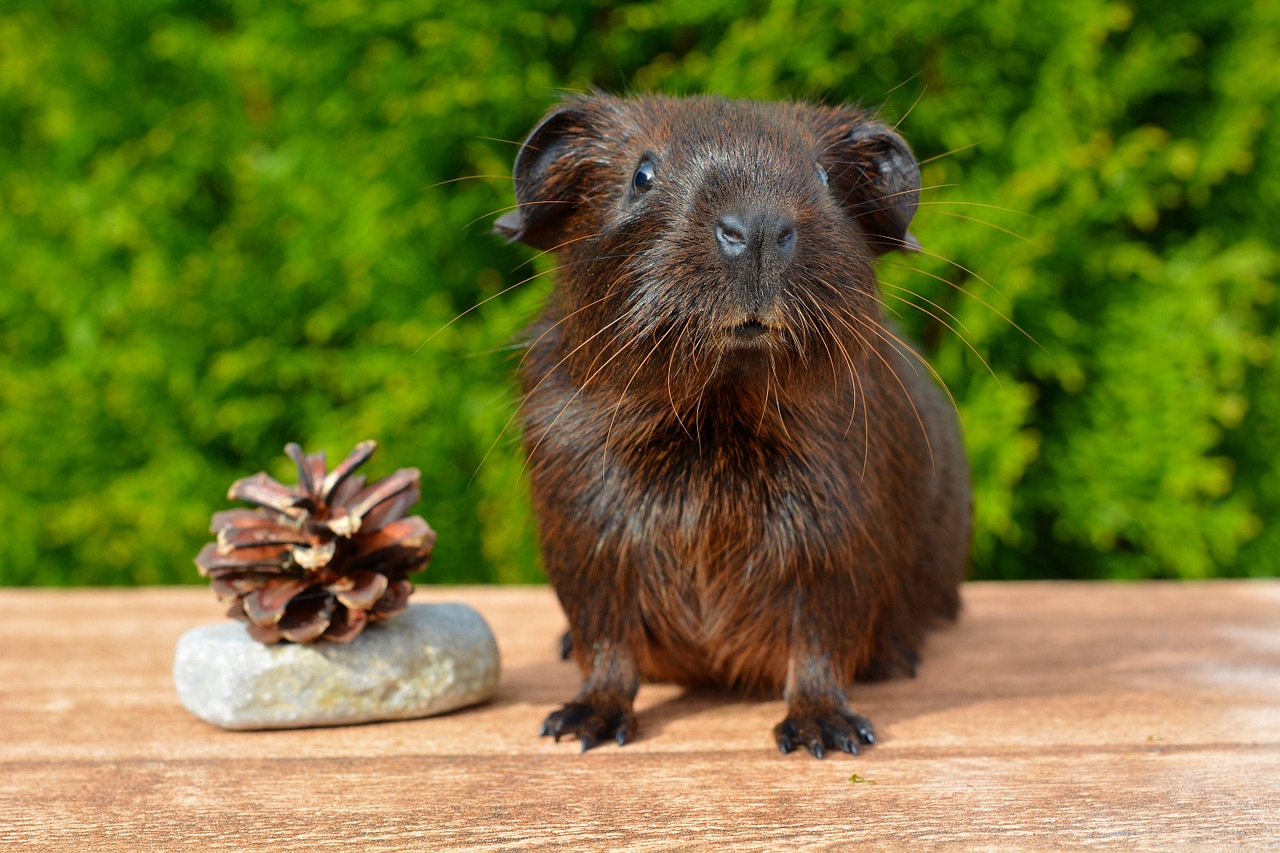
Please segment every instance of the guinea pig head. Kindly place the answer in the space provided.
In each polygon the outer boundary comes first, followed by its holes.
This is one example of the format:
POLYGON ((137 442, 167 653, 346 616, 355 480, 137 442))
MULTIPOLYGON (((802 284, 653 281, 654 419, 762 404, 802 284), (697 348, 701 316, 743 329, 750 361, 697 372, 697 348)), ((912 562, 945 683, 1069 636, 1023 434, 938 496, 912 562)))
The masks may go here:
POLYGON ((857 109, 696 98, 617 98, 597 94, 569 101, 550 112, 523 143, 513 171, 517 208, 497 221, 497 232, 557 256, 554 318, 569 368, 581 382, 630 388, 633 393, 659 388, 674 400, 723 383, 747 385, 771 379, 819 378, 845 368, 838 356, 867 348, 882 326, 871 261, 883 252, 914 246, 908 228, 919 200, 919 170, 907 144, 894 132, 857 109))

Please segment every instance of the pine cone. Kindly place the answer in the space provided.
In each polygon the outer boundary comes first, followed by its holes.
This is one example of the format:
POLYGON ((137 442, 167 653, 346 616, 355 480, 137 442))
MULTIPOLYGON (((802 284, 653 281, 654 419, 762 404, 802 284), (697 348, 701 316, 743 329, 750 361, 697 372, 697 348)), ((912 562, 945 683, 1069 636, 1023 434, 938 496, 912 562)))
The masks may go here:
POLYGON ((419 498, 419 470, 404 468, 366 487, 364 475, 352 475, 376 450, 376 441, 364 441, 327 476, 324 453, 305 455, 297 443, 289 443, 284 450, 298 465, 299 483, 290 489, 263 472, 234 482, 227 496, 259 505, 260 509, 235 509, 214 513, 210 528, 218 539, 204 547, 194 562, 223 602, 231 601, 227 616, 249 622, 248 633, 262 643, 274 643, 284 639, 303 644, 321 639, 348 643, 368 624, 405 610, 414 585, 405 576, 424 569, 431 556, 436 534, 421 517, 403 515, 419 498))

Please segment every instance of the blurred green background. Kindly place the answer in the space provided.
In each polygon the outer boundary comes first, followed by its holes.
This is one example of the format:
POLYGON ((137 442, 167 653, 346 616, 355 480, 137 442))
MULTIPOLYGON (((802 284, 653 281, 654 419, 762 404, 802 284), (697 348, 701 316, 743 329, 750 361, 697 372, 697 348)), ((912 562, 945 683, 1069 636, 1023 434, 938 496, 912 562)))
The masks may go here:
POLYGON ((421 512, 441 533, 428 581, 536 581, 540 576, 516 434, 505 428, 514 408, 512 340, 547 290, 543 280, 500 293, 541 267, 488 233, 494 215, 511 202, 510 165, 519 140, 566 90, 697 92, 881 104, 925 162, 923 203, 914 230, 932 254, 885 258, 886 290, 947 381, 963 415, 976 479, 976 578, 1280 575, 1280 389, 1277 213, 1280 207, 1280 8, 1275 2, 955 2, 570 2, 77 2, 8 0, 0 23, 0 585, 200 582, 192 563, 231 480, 264 468, 293 483, 282 446, 292 439, 337 461, 361 438, 379 440, 370 475, 412 465, 424 470, 421 512))

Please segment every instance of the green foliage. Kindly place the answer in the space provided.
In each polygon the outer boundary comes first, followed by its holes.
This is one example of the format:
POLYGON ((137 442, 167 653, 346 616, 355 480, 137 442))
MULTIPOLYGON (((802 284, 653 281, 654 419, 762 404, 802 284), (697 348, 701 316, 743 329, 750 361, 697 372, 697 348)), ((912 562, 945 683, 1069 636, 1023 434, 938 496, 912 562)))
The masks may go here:
POLYGON ((914 229, 928 251, 882 264, 887 300, 925 345, 961 408, 974 465, 978 523, 975 575, 987 578, 1280 575, 1280 333, 1274 212, 1280 208, 1280 11, 1266 2, 1133 4, 1095 0, 963 3, 721 2, 437 4, 428 0, 28 2, 0 11, 0 374, 0 584, 92 584, 196 581, 192 560, 231 480, 264 467, 291 477, 281 449, 290 439, 338 458, 364 437, 380 440, 371 475, 412 464, 424 469, 423 513, 442 534, 429 580, 525 581, 539 577, 512 409, 513 338, 546 292, 524 252, 487 234, 492 215, 509 203, 513 146, 565 87, 882 103, 925 161, 923 206, 914 229))

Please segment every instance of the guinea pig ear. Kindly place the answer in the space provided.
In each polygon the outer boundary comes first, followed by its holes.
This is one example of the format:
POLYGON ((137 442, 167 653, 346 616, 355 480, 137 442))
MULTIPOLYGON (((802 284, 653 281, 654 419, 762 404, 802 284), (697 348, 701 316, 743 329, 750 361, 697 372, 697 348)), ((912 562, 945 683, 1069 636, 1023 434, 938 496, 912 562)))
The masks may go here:
POLYGON ((877 256, 895 249, 918 251, 921 245, 907 229, 917 209, 921 182, 918 164, 907 143, 889 127, 858 115, 846 116, 846 120, 831 131, 830 141, 819 161, 828 173, 829 185, 834 196, 867 236, 869 247, 877 256))
POLYGON ((512 171, 517 207, 495 221, 494 231, 513 241, 519 241, 538 249, 552 250, 565 240, 566 222, 578 207, 585 164, 582 150, 592 137, 588 117, 578 104, 568 104, 555 109, 536 126, 520 148, 512 171))

